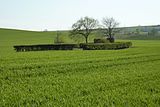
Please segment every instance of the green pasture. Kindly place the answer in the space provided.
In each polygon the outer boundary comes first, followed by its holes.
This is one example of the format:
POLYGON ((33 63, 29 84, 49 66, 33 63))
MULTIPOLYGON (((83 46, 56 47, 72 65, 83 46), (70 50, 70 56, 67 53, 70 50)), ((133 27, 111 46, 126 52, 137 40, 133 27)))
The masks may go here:
POLYGON ((38 44, 53 43, 56 32, 38 32, 20 31, 12 30, 0 29, 0 106, 4 107, 8 106, 33 107, 39 106, 46 107, 76 107, 80 106, 85 107, 132 107, 160 107, 160 40, 126 40, 128 41, 132 41, 133 47, 128 49, 118 50, 109 50, 85 51, 81 50, 67 51, 47 51, 25 52, 15 52, 12 45, 29 44, 38 44))

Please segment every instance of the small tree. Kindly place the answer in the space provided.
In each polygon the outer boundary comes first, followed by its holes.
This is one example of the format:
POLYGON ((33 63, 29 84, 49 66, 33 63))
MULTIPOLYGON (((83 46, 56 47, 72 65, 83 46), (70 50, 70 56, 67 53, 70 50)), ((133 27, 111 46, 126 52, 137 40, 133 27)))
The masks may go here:
POLYGON ((93 30, 94 29, 97 27, 98 23, 98 21, 92 18, 87 17, 83 17, 85 18, 82 18, 72 25, 72 28, 71 35, 75 36, 76 35, 80 35, 84 37, 86 42, 87 44, 88 42, 88 38, 91 33, 93 30))
POLYGON ((56 37, 54 39, 54 43, 61 43, 60 40, 60 32, 58 31, 56 31, 56 37))
POLYGON ((61 43, 65 43, 64 37, 60 31, 58 31, 57 30, 56 35, 54 39, 54 43, 60 44, 61 43))
POLYGON ((108 37, 108 39, 110 42, 114 42, 114 37, 113 39, 114 34, 118 31, 115 29, 119 24, 114 18, 110 18, 106 17, 105 18, 104 17, 102 21, 103 27, 103 31, 104 35, 108 37))

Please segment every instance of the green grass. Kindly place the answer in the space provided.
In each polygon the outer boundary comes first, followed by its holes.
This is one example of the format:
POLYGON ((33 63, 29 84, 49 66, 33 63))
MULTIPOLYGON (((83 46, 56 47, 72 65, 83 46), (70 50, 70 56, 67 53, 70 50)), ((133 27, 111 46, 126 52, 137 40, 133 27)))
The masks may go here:
POLYGON ((50 51, 28 52, 15 52, 12 47, 15 44, 31 44, 52 43, 52 38, 54 37, 53 32, 35 32, 8 30, 0 30, 0 106, 56 106, 60 107, 69 106, 88 106, 92 107, 103 106, 121 106, 152 107, 156 107, 160 106, 160 41, 143 40, 133 40, 133 47, 128 49, 119 50, 99 51, 84 51, 80 50, 70 51, 50 51))

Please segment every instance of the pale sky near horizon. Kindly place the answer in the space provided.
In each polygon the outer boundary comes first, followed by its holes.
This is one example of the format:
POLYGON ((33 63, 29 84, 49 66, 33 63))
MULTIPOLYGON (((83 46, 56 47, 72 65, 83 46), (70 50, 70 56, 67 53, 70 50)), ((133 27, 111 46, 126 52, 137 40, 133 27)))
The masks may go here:
POLYGON ((92 17, 101 21, 102 18, 108 16, 106 17, 111 17, 115 18, 119 23, 120 21, 120 26, 124 27, 128 26, 149 25, 159 25, 160 23, 160 16, 159 12, 160 10, 160 0, 0 0, 0 28, 12 28, 16 29, 37 30, 42 30, 46 29, 51 30, 64 30, 71 29, 72 24, 82 17, 87 16, 92 17))

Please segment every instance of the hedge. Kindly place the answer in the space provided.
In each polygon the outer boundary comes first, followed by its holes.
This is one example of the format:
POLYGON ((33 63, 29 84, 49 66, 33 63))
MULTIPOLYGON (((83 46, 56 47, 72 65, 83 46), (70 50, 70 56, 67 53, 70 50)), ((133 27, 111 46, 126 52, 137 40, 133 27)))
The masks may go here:
POLYGON ((91 43, 85 44, 87 43, 82 43, 80 44, 80 48, 83 48, 83 50, 112 50, 121 49, 128 48, 132 46, 132 43, 130 42, 116 42, 114 43, 91 43))
POLYGON ((85 44, 87 43, 75 44, 55 44, 51 45, 53 44, 49 45, 51 44, 46 45, 48 44, 40 45, 24 45, 14 46, 14 47, 17 52, 34 51, 50 50, 72 50, 76 48, 82 49, 81 48, 84 50, 112 50, 121 49, 128 48, 132 46, 132 43, 130 42, 116 42, 114 43, 91 43, 85 44))
POLYGON ((48 44, 43 44, 45 45, 24 45, 14 46, 14 48, 17 52, 30 51, 34 51, 49 50, 74 50, 72 49, 76 48, 80 46, 76 44, 52 44, 54 45, 50 44, 52 45, 48 44))

